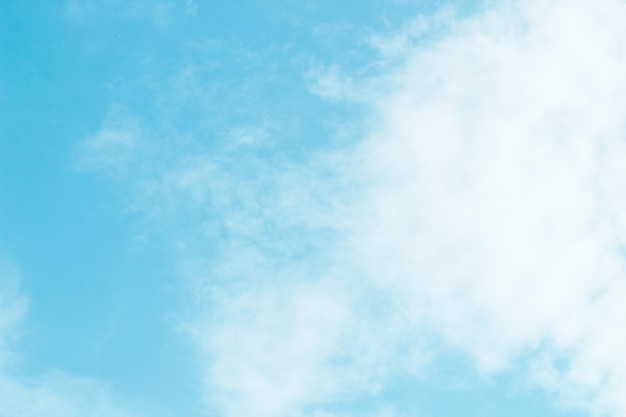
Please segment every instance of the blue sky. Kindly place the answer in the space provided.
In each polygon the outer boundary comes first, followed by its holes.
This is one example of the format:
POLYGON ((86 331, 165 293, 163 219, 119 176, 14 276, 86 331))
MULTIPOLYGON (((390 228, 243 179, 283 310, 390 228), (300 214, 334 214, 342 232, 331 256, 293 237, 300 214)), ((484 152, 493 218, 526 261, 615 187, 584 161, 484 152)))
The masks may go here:
POLYGON ((0 9, 0 417, 200 417, 353 417, 626 416, 626 260, 626 118, 626 10, 619 0, 441 1, 399 0, 334 1, 320 0, 107 0, 3 1, 0 9))

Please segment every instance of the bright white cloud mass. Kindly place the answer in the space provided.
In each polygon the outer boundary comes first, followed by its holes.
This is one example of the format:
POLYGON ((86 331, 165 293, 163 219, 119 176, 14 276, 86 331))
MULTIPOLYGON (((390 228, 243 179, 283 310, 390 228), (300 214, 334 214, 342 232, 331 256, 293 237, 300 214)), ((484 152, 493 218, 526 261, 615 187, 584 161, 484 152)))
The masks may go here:
MULTIPOLYGON (((270 71, 274 57, 290 53, 294 45, 256 50, 237 44, 227 53, 236 73, 234 82, 219 77, 227 64, 201 58, 185 60, 184 68, 148 81, 147 93, 156 104, 147 112, 138 105, 113 103, 101 126, 72 145, 72 167, 105 174, 121 191, 126 210, 141 238, 163 241, 177 277, 170 285, 182 287, 183 308, 165 313, 193 349, 198 414, 231 417, 398 417, 464 415, 510 415, 495 384, 509 384, 508 396, 548 397, 552 412, 611 417, 626 417, 626 58, 626 7, 618 0, 490 1, 469 14, 445 7, 407 19, 401 27, 359 31, 359 47, 371 51, 363 64, 299 54, 289 62, 299 70, 300 94, 330 108, 317 123, 326 127, 300 143, 297 136, 310 126, 295 116, 302 108, 278 92, 289 83, 270 71), (435 402, 469 401, 475 386, 489 386, 481 411, 436 407, 435 402)), ((28 384, 4 371, 10 342, 26 306, 9 286, 0 285, 0 403, 10 404, 0 416, 126 416, 99 382, 54 373, 28 384), (85 404, 74 402, 74 386, 87 386, 85 404), (102 408, 87 410, 95 397, 102 408)), ((185 45, 200 56, 228 47, 214 41, 185 45)), ((189 18, 201 15, 203 2, 186 2, 189 18)), ((333 37, 350 31, 357 23, 334 25, 333 37)), ((158 27, 175 19, 162 9, 158 27)), ((71 9, 83 16, 87 9, 74 1, 71 9)), ((355 45, 344 56, 359 56, 355 45)))
POLYGON ((617 2, 554 1, 502 6, 468 20, 454 23, 453 34, 424 47, 406 50, 402 63, 383 78, 392 92, 375 98, 375 111, 381 121, 363 147, 365 175, 368 179, 366 219, 357 228, 352 244, 374 284, 392 290, 417 326, 430 322, 445 339, 474 357, 479 371, 496 372, 523 362, 532 378, 567 402, 582 406, 596 415, 626 415, 626 335, 622 327, 626 320, 624 259, 626 158, 624 118, 620 116, 625 104, 624 61, 625 32, 623 7, 617 2))
MULTIPOLYGON (((446 21, 450 33, 432 40, 411 39, 411 33, 400 33, 408 40, 379 77, 354 81, 361 86, 363 99, 371 108, 365 140, 325 163, 350 178, 335 189, 324 183, 319 202, 306 195, 294 204, 245 208, 244 219, 260 223, 259 230, 246 226, 221 268, 247 282, 232 295, 219 293, 219 317, 206 327, 193 328, 206 357, 207 393, 227 415, 296 415, 307 407, 324 405, 344 396, 375 392, 399 374, 412 371, 423 333, 431 328, 448 343, 473 357, 478 372, 499 372, 514 366, 566 403, 581 406, 596 415, 626 416, 626 276, 624 268, 626 229, 626 125, 623 111, 626 107, 626 16, 619 2, 544 1, 499 5, 471 18, 446 21), (291 230, 310 224, 334 231, 333 238, 303 258, 293 259, 267 235, 269 248, 255 246, 253 270, 237 268, 249 234, 258 238, 268 225, 299 245, 301 236, 289 237, 291 230), (355 199, 342 193, 354 182, 363 188, 355 199), (328 202, 343 202, 340 212, 328 202)), ((320 168, 314 163, 296 183, 310 193, 318 192, 316 181, 336 183, 335 174, 319 180, 320 168)), ((293 190, 279 188, 272 200, 290 199, 293 190)), ((275 182, 295 174, 277 169, 275 182)), ((325 85, 336 70, 319 81, 325 85)))

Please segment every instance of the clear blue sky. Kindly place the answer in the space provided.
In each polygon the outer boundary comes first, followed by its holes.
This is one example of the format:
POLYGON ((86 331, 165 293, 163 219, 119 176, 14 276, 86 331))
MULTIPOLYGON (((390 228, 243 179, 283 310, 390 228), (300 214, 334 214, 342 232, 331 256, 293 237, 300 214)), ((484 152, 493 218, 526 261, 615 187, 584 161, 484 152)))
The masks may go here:
POLYGON ((411 0, 76 0, 22 1, 0 0, 0 417, 175 417, 451 417, 562 417, 626 415, 626 303, 626 199, 626 121, 622 114, 626 101, 626 11, 619 0, 441 1, 411 0))

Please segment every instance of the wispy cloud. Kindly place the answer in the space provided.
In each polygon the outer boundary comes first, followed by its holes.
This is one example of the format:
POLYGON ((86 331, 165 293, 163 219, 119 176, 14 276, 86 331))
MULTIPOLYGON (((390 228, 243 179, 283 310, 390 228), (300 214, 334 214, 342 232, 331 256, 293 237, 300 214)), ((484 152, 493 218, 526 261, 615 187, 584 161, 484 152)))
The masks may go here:
POLYGON ((143 140, 143 134, 140 120, 125 108, 121 106, 113 106, 104 122, 101 130, 77 143, 73 150, 72 164, 78 169, 92 171, 106 171, 117 176, 124 175, 129 167, 138 157, 143 140))
POLYGON ((193 0, 186 0, 186 5, 185 12, 190 15, 194 17, 197 16, 198 10, 199 10, 199 6, 197 2, 193 0))
POLYGON ((139 415, 114 402, 106 386, 96 381, 84 378, 71 377, 59 372, 55 372, 26 381, 0 374, 0 400, 3 406, 2 412, 5 417, 38 417, 42 415, 53 417, 77 417, 81 416, 98 417, 129 417, 139 415))
POLYGON ((312 68, 307 75, 310 80, 310 89, 312 93, 326 99, 332 99, 343 100, 350 99, 354 93, 353 91, 352 80, 341 73, 340 67, 336 65, 333 65, 327 68, 321 67, 312 68))
POLYGON ((350 382, 348 378, 356 379, 357 375, 350 375, 340 372, 340 367, 328 366, 330 357, 337 356, 336 346, 349 330, 350 313, 341 294, 335 294, 316 285, 301 285, 294 288, 267 289, 224 297, 220 300, 219 318, 212 327, 207 327, 204 332, 196 330, 197 340, 204 349, 209 367, 206 375, 210 406, 218 406, 226 415, 243 416, 253 413, 260 416, 288 415, 299 411, 303 404, 314 403, 350 382))
POLYGON ((11 343, 17 334, 22 318, 26 311, 28 304, 27 299, 20 294, 18 288, 19 284, 18 279, 18 272, 16 268, 13 264, 0 257, 0 373, 6 366, 11 354, 11 343))
POLYGON ((23 359, 18 348, 24 318, 27 313, 27 298, 19 291, 19 274, 15 265, 5 259, 0 259, 0 402, 1 406, 0 413, 3 417, 39 417, 43 415, 53 417, 135 417, 142 415, 117 401, 108 386, 97 380, 73 376, 60 371, 51 370, 35 375, 24 375, 18 368, 16 358, 23 359))

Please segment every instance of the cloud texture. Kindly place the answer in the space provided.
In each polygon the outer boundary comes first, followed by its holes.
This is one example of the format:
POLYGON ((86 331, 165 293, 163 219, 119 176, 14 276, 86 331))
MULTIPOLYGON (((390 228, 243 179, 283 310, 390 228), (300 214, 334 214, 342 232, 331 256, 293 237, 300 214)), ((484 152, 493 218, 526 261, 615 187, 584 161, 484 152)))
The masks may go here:
MULTIPOLYGON (((422 327, 433 328, 450 343, 473 357, 480 372, 497 372, 525 361, 532 370, 530 376, 563 399, 600 415, 621 416, 626 415, 626 334, 621 326, 626 320, 626 277, 624 269, 626 158, 626 131, 622 111, 626 104, 624 11, 618 2, 607 1, 599 3, 550 1, 499 5, 471 18, 449 22, 449 33, 435 40, 414 39, 414 46, 406 46, 395 65, 381 77, 363 81, 372 108, 373 131, 353 155, 346 156, 343 163, 358 168, 354 174, 366 192, 353 208, 357 222, 340 237, 349 265, 361 271, 364 282, 349 283, 384 295, 387 290, 400 315, 386 317, 405 322, 405 333, 419 335, 422 327)), ((326 363, 332 358, 328 347, 316 349, 313 343, 307 361, 326 363)), ((315 315, 304 322, 292 321, 292 329, 317 329, 315 315)), ((263 332, 279 338, 288 331, 273 331, 271 323, 254 321, 263 332)), ((267 384, 276 370, 271 367, 258 377, 267 384)), ((385 335, 384 347, 399 343, 396 335, 385 335)), ((325 367, 297 369, 310 377, 325 367)), ((275 352, 275 347, 255 345, 254 352, 275 352)), ((234 354, 228 345, 219 344, 216 353, 234 354)), ((286 306, 276 317, 293 316, 286 306)), ((335 343, 333 349, 344 352, 346 343, 335 343)), ((319 331, 332 339, 332 326, 319 331)), ((292 353, 289 343, 279 343, 280 348, 292 353)), ((256 389, 244 398, 254 402, 256 389)), ((234 383, 228 387, 246 396, 234 383)), ((369 367, 357 372, 368 376, 369 367)))
MULTIPOLYGON (((558 401, 598 416, 626 417, 626 274, 624 261, 626 240, 626 66, 626 14, 619 0, 492 2, 482 12, 463 18, 444 11, 431 19, 423 16, 397 32, 369 39, 378 52, 375 75, 364 76, 330 64, 328 74, 317 67, 307 73, 313 94, 366 106, 369 117, 359 122, 366 133, 356 144, 314 153, 304 162, 264 156, 240 147, 198 147, 192 152, 178 150, 167 164, 137 174, 132 191, 138 194, 137 203, 149 217, 167 223, 193 305, 184 326, 198 347, 207 407, 229 417, 329 416, 348 414, 340 405, 382 393, 399 378, 416 378, 450 349, 472 360, 477 375, 493 375, 512 370, 546 390, 558 401)), ((104 170, 133 160, 134 132, 105 129, 80 145, 87 165, 104 170), (96 151, 123 147, 123 159, 96 151)), ((382 408, 381 415, 394 415, 393 408, 382 408)))
POLYGON ((382 120, 363 148, 363 174, 371 184, 365 205, 369 214, 354 238, 357 256, 364 260, 365 272, 380 286, 396 290, 413 315, 433 324, 450 342, 475 357, 479 371, 498 371, 527 360, 534 368, 532 376, 569 402, 575 402, 600 415, 622 416, 626 414, 626 334, 621 325, 626 319, 626 276, 624 268, 626 157, 626 127, 621 112, 626 100, 624 10, 620 2, 546 1, 502 4, 475 17, 452 23, 452 34, 405 50, 402 63, 383 78, 392 91, 375 98, 376 115, 382 120))

